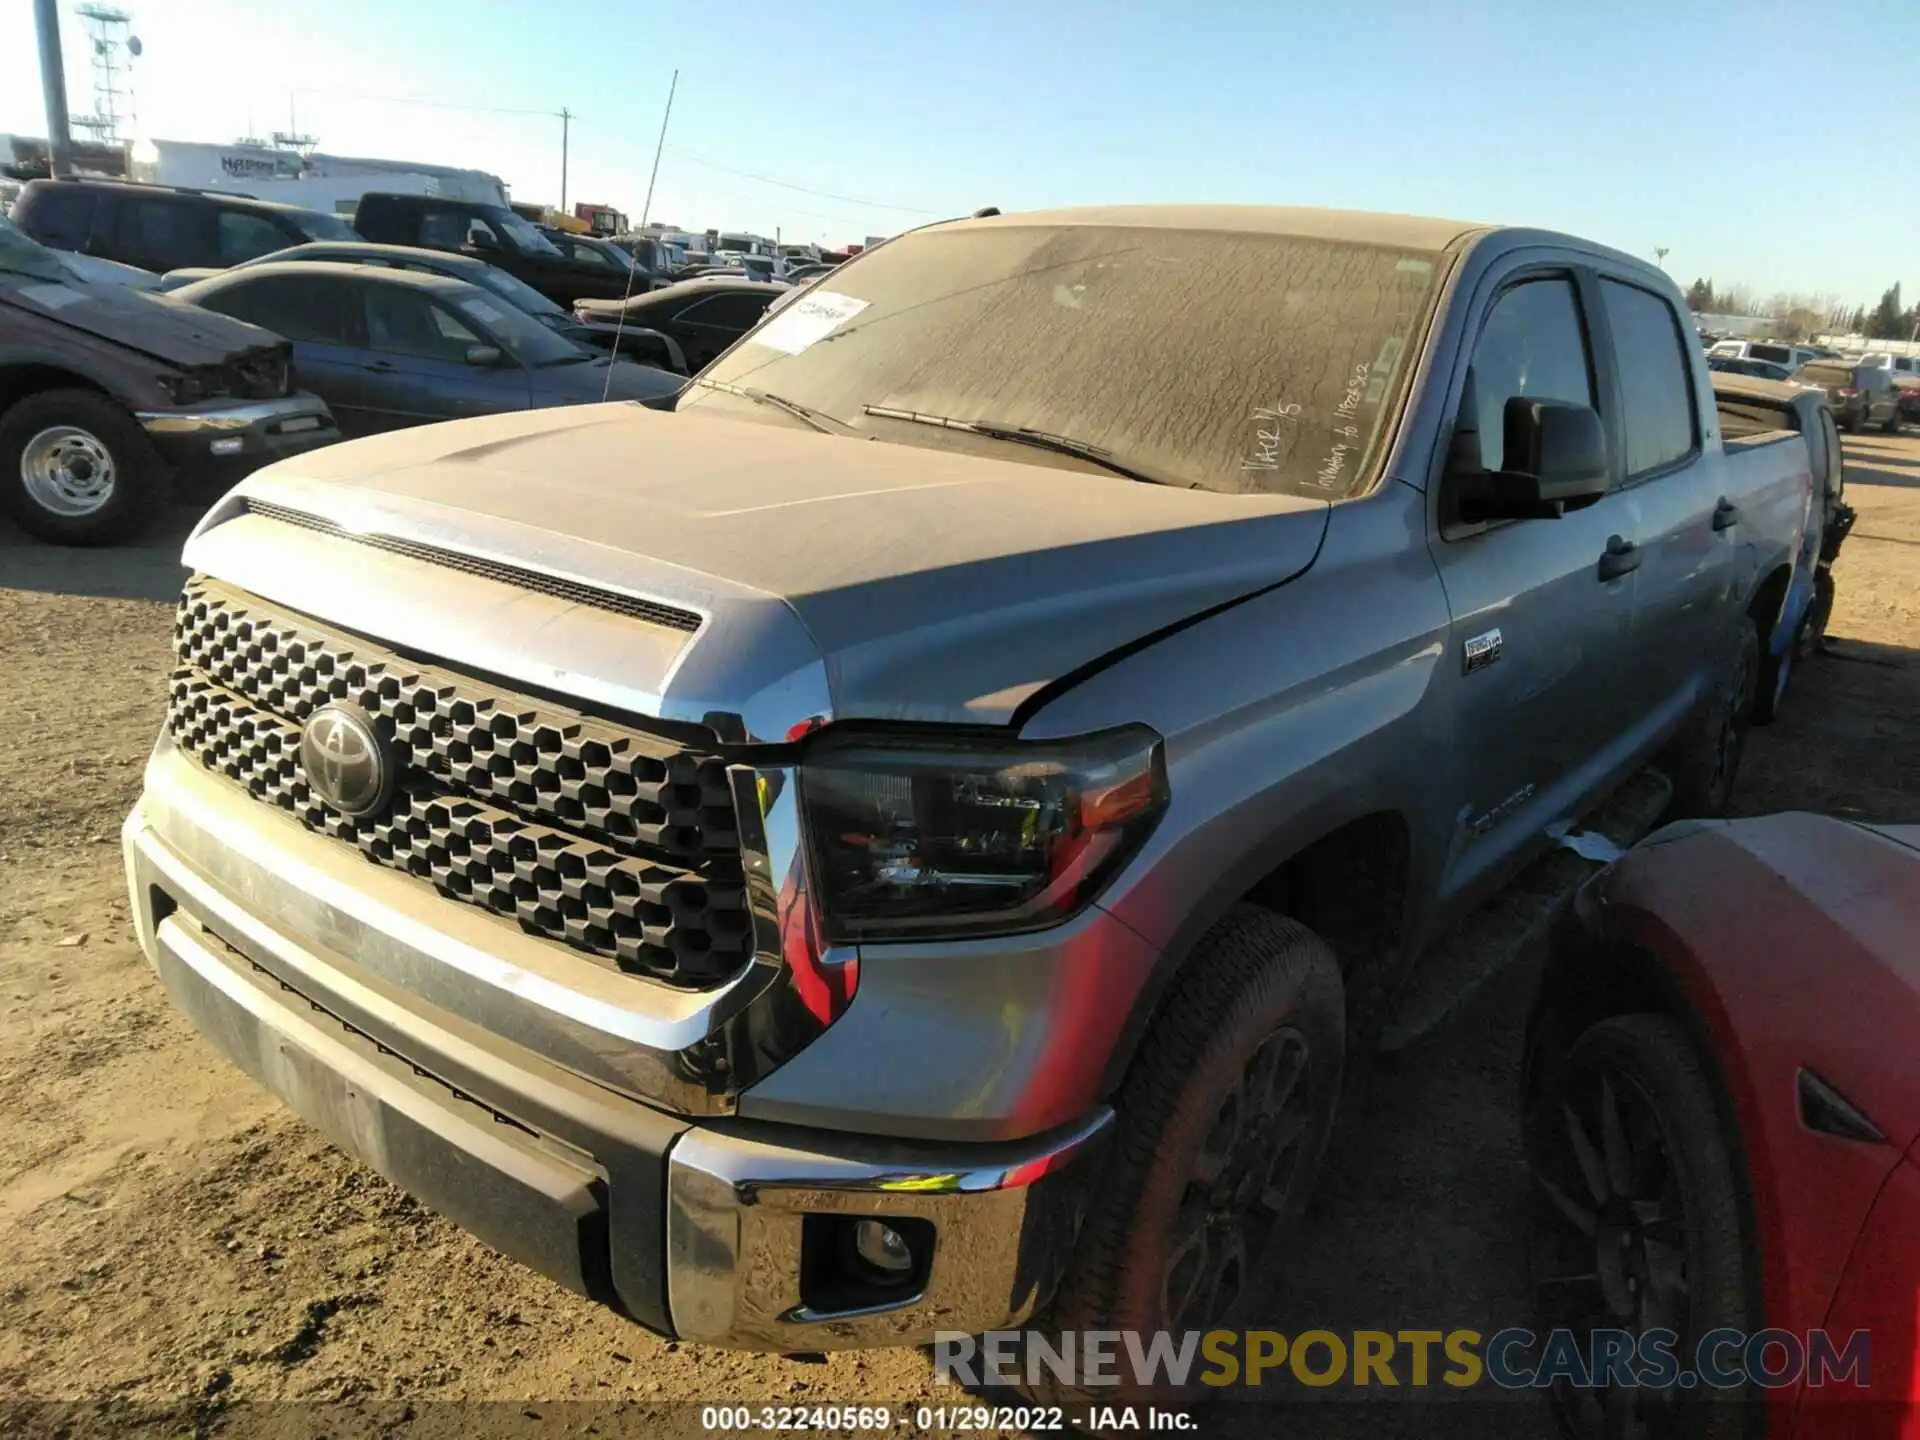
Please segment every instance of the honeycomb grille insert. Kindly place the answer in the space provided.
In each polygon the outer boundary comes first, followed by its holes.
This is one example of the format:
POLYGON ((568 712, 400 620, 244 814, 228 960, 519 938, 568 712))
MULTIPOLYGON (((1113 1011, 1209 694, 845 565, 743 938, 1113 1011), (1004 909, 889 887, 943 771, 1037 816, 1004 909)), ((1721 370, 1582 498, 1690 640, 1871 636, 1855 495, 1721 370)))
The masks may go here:
POLYGON ((425 879, 443 894, 512 918, 531 933, 572 946, 624 970, 692 989, 716 984, 736 974, 750 957, 752 930, 742 882, 738 833, 724 762, 657 735, 626 728, 409 659, 198 579, 188 585, 178 612, 167 728, 174 742, 206 766, 323 834, 351 843, 369 860, 425 879), (310 790, 299 762, 300 727, 315 710, 336 699, 361 705, 402 762, 393 802, 378 814, 356 820, 330 809, 310 790))

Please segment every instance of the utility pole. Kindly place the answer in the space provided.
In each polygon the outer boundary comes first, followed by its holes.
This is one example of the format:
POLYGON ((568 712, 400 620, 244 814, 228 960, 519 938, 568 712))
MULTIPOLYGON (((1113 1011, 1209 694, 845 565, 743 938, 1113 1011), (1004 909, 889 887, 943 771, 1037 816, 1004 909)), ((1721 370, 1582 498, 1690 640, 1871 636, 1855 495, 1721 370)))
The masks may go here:
POLYGON ((562 214, 567 214, 568 149, 571 114, 570 109, 564 107, 560 113, 563 124, 562 151, 562 166, 560 190, 560 210, 562 214))
POLYGON ((1665 257, 1670 251, 1670 247, 1655 247, 1654 252, 1657 264, 1664 270, 1664 261, 1665 257))
POLYGON ((72 174, 72 151, 68 108, 59 27, 57 0, 36 0, 35 9, 49 149, 50 174, 58 179, 72 174))

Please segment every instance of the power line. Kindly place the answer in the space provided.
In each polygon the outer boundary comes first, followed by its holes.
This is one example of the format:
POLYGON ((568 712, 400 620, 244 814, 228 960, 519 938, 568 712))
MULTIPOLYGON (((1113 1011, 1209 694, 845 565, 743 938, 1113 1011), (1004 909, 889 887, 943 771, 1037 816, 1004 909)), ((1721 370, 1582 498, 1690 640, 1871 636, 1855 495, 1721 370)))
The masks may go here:
POLYGON ((871 200, 799 185, 717 163, 676 150, 676 158, 704 167, 805 194, 856 205, 935 217, 943 216, 944 212, 871 200))
POLYGON ((565 114, 579 119, 577 112, 573 112, 478 105, 401 96, 380 95, 362 92, 301 87, 290 93, 353 99, 383 103, 418 105, 434 108, 514 115, 557 118, 565 114))

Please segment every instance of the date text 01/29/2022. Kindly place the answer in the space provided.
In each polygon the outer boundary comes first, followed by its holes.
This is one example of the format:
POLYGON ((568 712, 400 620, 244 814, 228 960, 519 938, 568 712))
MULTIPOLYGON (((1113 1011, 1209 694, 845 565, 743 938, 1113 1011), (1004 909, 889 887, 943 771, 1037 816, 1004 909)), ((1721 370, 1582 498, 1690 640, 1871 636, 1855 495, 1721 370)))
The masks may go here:
POLYGON ((718 1405, 701 1408, 701 1429, 718 1432, 883 1432, 895 1430, 924 1433, 1065 1432, 1071 1424, 1085 1423, 1104 1429, 1137 1429, 1177 1433, 1193 1428, 1193 1418, 1185 1412, 1118 1405, 1097 1407, 1087 1416, 1071 1416, 1060 1406, 1002 1406, 974 1405, 895 1407, 882 1405, 824 1406, 718 1405))

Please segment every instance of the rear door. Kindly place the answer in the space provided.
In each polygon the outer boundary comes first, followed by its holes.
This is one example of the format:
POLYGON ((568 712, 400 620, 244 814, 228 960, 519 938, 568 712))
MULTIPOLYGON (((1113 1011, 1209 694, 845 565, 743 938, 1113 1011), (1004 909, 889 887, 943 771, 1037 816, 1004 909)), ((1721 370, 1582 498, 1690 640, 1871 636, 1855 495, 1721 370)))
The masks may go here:
POLYGON ((220 265, 214 231, 215 208, 195 198, 122 194, 118 198, 120 245, 126 253, 121 259, 158 273, 186 267, 216 267, 220 265))
POLYGON ((1692 359, 1680 316, 1671 300, 1624 274, 1600 275, 1595 281, 1619 398, 1618 418, 1624 446, 1621 491, 1639 547, 1631 663, 1617 679, 1630 708, 1626 729, 1638 747, 1657 739, 1692 704, 1713 660, 1721 656, 1727 596, 1734 579, 1737 506, 1712 490, 1717 471, 1703 463, 1703 443, 1692 359), (1729 508, 1715 519, 1723 498, 1729 508))
MULTIPOLYGON (((1619 679, 1631 666, 1635 575, 1606 561, 1611 551, 1629 554, 1637 536, 1628 499, 1613 490, 1558 519, 1516 520, 1473 526, 1442 519, 1433 549, 1453 617, 1447 668, 1456 677, 1457 833, 1446 889, 1450 896, 1503 869, 1553 819, 1576 811, 1617 766, 1616 744, 1627 710, 1619 679)), ((1592 405, 1607 420, 1613 406, 1609 373, 1598 367, 1592 320, 1574 266, 1515 259, 1493 273, 1475 298, 1474 334, 1456 425, 1461 464, 1496 470, 1504 460, 1504 402, 1515 395, 1592 405)))
POLYGON ((365 370, 370 425, 381 430, 527 408, 532 400, 528 374, 511 356, 503 353, 499 366, 476 366, 467 359, 470 348, 495 342, 424 291, 405 284, 387 283, 372 276, 357 285, 366 338, 365 370))
POLYGON ((296 387, 313 391, 326 401, 344 436, 370 433, 363 372, 364 342, 357 305, 347 280, 331 275, 271 275, 240 279, 252 273, 242 270, 231 284, 201 304, 269 329, 293 343, 296 387))

